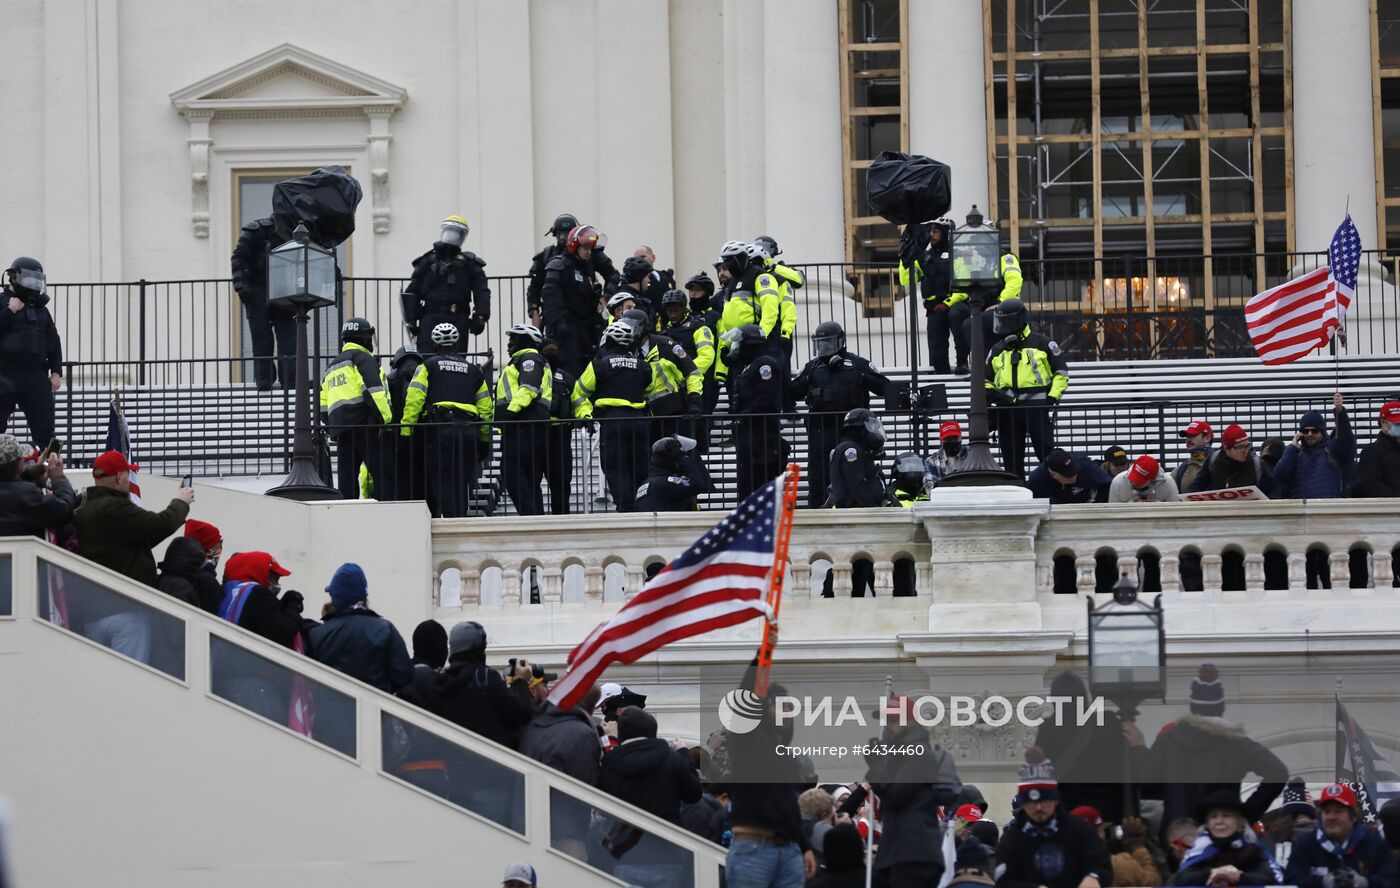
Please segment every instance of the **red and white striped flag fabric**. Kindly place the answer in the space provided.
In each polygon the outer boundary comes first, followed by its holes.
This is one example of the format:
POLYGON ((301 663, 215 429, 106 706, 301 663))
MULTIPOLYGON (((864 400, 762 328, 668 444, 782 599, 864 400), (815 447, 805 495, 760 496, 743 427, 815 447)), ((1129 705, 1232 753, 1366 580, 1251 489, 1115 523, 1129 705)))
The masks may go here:
POLYGON ((1329 264, 1252 297, 1245 306, 1246 325, 1256 352, 1264 363, 1274 365, 1292 362, 1327 344, 1338 330, 1355 294, 1361 255, 1360 236, 1348 214, 1336 230, 1329 248, 1329 264))
POLYGON ((570 653, 568 672, 550 689, 549 700, 566 711, 576 706, 611 663, 631 663, 666 644, 772 614, 765 596, 774 560, 785 473, 751 494, 737 508, 643 586, 641 592, 596 629, 570 653))

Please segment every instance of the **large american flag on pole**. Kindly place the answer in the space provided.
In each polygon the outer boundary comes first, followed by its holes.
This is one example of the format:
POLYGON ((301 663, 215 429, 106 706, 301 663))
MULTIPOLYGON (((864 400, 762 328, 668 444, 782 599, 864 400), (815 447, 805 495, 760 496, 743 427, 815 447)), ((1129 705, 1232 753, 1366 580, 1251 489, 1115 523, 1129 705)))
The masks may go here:
POLYGON ((747 497, 738 507, 644 585, 640 593, 598 627, 569 654, 569 670, 552 688, 548 699, 565 711, 574 708, 611 663, 630 663, 668 644, 772 613, 765 599, 781 517, 782 485, 787 475, 781 475, 747 497))
POLYGON ((1329 264, 1252 297, 1245 306, 1246 325, 1257 354, 1265 364, 1290 363, 1327 344, 1341 327, 1343 318, 1354 298, 1362 251, 1359 234, 1348 213, 1336 230, 1328 250, 1329 264))
POLYGON ((1336 781, 1351 786, 1362 809, 1362 819, 1369 824, 1377 822, 1379 809, 1389 800, 1400 796, 1400 777, 1378 753, 1367 733, 1348 711, 1337 694, 1335 698, 1336 710, 1336 781))

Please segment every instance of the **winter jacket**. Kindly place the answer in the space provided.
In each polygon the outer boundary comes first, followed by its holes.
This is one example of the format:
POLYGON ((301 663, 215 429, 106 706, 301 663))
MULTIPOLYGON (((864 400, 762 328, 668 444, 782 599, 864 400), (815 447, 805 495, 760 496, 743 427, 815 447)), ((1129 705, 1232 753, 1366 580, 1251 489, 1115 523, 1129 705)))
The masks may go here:
POLYGON ((45 305, 27 304, 16 314, 8 308, 9 299, 16 295, 8 286, 0 287, 0 367, 7 370, 47 372, 62 374, 63 368, 61 341, 52 316, 45 305))
MULTIPOLYGON (((279 599, 271 589, 246 577, 230 577, 226 572, 223 590, 225 600, 236 591, 236 587, 245 582, 254 582, 237 619, 230 621, 260 636, 286 647, 292 648, 302 628, 302 600, 299 593, 287 592, 279 599)), ((223 609, 221 605, 216 612, 223 609)))
POLYGON ((922 747, 922 754, 867 755, 868 769, 867 780, 879 800, 882 826, 881 853, 876 857, 875 868, 880 871, 896 865, 919 863, 942 863, 942 833, 938 815, 938 805, 952 806, 962 788, 952 758, 932 742, 926 728, 912 723, 886 742, 891 747, 922 747))
POLYGON ((608 794, 643 809, 660 818, 680 825, 681 806, 701 801, 702 789, 688 752, 674 750, 664 739, 639 737, 625 741, 603 759, 597 782, 598 788, 608 794))
POLYGON ((1208 795, 1218 791, 1238 788, 1247 775, 1253 774, 1260 778, 1259 786, 1244 803, 1248 822, 1257 821, 1282 790, 1288 778, 1288 770, 1275 754, 1245 734, 1242 727, 1220 718, 1190 714, 1163 727, 1151 748, 1142 781, 1158 785, 1155 792, 1143 794, 1164 800, 1162 845, 1166 846, 1165 827, 1180 817, 1194 817, 1197 806, 1208 795), (1189 777, 1196 782, 1185 782, 1189 777))
POLYGON ((1256 452, 1250 452, 1246 460, 1238 461, 1227 456, 1224 451, 1216 451, 1210 457, 1189 488, 1189 492, 1202 492, 1252 486, 1257 486, 1266 497, 1275 497, 1278 493, 1278 487, 1272 472, 1256 452))
POLYGON ((72 486, 66 479, 56 479, 52 485, 52 494, 46 494, 33 483, 18 478, 0 482, 0 536, 35 536, 43 538, 46 530, 58 528, 71 522, 77 505, 77 495, 72 486))
POLYGON ((1115 885, 1124 886, 1154 886, 1162 884, 1163 880, 1156 863, 1147 848, 1139 846, 1129 851, 1122 851, 1111 856, 1115 885))
POLYGON ((446 668, 435 675, 432 682, 414 683, 404 687, 400 694, 404 699, 483 737, 506 746, 512 746, 514 736, 521 726, 529 721, 532 709, 528 689, 523 681, 508 685, 502 676, 482 662, 460 658, 450 660, 446 668))
MULTIPOLYGON (((1181 500, 1177 485, 1173 478, 1159 469, 1156 478, 1148 484, 1145 501, 1158 502, 1176 502, 1181 500)), ((1138 501, 1138 491, 1134 488, 1127 472, 1123 472, 1113 478, 1110 487, 1108 501, 1118 503, 1138 501)))
POLYGON ((1206 464, 1212 456, 1219 452, 1217 448, 1208 447, 1198 453, 1192 453, 1187 460, 1179 464, 1173 469, 1171 476, 1179 491, 1192 491, 1195 480, 1202 474, 1206 464))
POLYGON ((222 588, 217 578, 209 571, 204 568, 205 551, 202 545, 192 538, 182 536, 173 539, 167 548, 164 560, 160 564, 160 574, 156 587, 171 596, 210 613, 217 613, 223 594, 222 588))
MULTIPOLYGON (((1107 822, 1121 823, 1123 818, 1125 742, 1117 712, 1104 712, 1102 726, 1092 722, 1079 727, 1074 724, 1071 715, 1078 707, 1078 702, 1065 704, 1066 723, 1058 724, 1047 718, 1037 729, 1034 745, 1040 747, 1054 764, 1061 796, 1060 807, 1067 811, 1086 805, 1096 808, 1107 822)), ((1070 671, 1063 671, 1053 679, 1050 688, 1050 696, 1089 700, 1090 694, 1082 678, 1070 671)), ((1146 765, 1147 750, 1136 749, 1128 760, 1135 773, 1146 765)), ((1136 785, 1136 776, 1129 778, 1136 785)))
POLYGON ((1250 836, 1240 833, 1224 839, 1213 838, 1203 830, 1184 859, 1181 867, 1167 883, 1174 886, 1205 886, 1212 870, 1224 866, 1233 866, 1240 871, 1241 877, 1237 884, 1244 885, 1278 884, 1279 874, 1266 849, 1250 836))
POLYGON ((600 748, 597 730, 591 717, 580 708, 565 711, 549 702, 545 707, 534 714, 524 732, 519 750, 522 754, 591 785, 598 781, 600 748))
POLYGON ((76 510, 74 520, 79 540, 78 554, 148 586, 157 587, 157 573, 152 548, 181 528, 189 513, 189 504, 174 498, 162 512, 147 511, 131 501, 128 494, 108 487, 94 486, 87 489, 85 503, 76 510))
POLYGON ((682 805, 679 816, 679 823, 683 829, 714 842, 719 842, 721 837, 719 831, 714 828, 717 824, 717 817, 722 807, 719 801, 708 792, 704 792, 698 801, 682 805))
POLYGON ((1321 411, 1307 411, 1301 418, 1299 428, 1318 428, 1324 431, 1321 442, 1310 447, 1288 444, 1274 471, 1277 480, 1291 491, 1292 498, 1307 499, 1338 498, 1342 497, 1356 461, 1357 443, 1345 410, 1335 412, 1337 426, 1335 434, 1327 434, 1327 425, 1321 411))
POLYGON ((1051 476, 1044 464, 1032 471, 1026 483, 1035 498, 1049 499, 1052 504, 1068 504, 1102 502, 1108 501, 1111 479, 1095 462, 1084 457, 1076 457, 1078 470, 1074 484, 1062 484, 1051 476))
POLYGON ((308 635, 308 655, 322 663, 386 692, 393 692, 409 684, 413 677, 413 666, 403 639, 391 622, 381 617, 367 607, 358 605, 349 609, 332 613, 308 635))
POLYGON ((1400 497, 1400 439, 1382 433, 1370 444, 1363 449, 1360 456, 1360 473, 1359 494, 1364 497, 1400 497))
POLYGON ((1113 885, 1113 869, 1107 847, 1093 826, 1083 819, 1070 815, 1061 804, 1045 828, 1038 827, 1029 820, 1024 810, 1017 812, 1012 822, 1003 833, 995 854, 1002 870, 995 884, 1001 888, 1076 888, 1084 877, 1092 874, 1102 887, 1113 885))
POLYGON ((1325 874, 1347 868, 1365 877, 1370 888, 1394 888, 1400 884, 1400 873, 1395 856, 1380 833, 1370 828, 1365 823, 1359 822, 1354 825, 1352 834, 1343 846, 1338 846, 1326 837, 1320 826, 1295 840, 1284 877, 1285 883, 1303 888, 1321 888, 1325 874))
MULTIPOLYGON (((792 742, 792 721, 779 728, 772 718, 766 717, 747 733, 725 732, 729 755, 729 769, 722 788, 729 793, 731 801, 731 822, 734 826, 768 831, 798 845, 804 852, 809 846, 801 828, 801 816, 796 797, 811 783, 804 784, 800 768, 793 757, 780 755, 775 748, 792 742)), ((739 688, 753 690, 756 674, 757 658, 751 661, 739 688)))

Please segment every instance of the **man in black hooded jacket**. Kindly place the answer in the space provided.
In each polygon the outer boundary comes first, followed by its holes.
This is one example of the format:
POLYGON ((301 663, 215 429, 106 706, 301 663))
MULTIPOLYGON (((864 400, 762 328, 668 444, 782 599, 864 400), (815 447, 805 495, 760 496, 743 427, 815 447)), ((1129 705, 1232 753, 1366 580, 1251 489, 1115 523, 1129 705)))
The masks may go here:
POLYGON ((703 794, 689 751, 673 749, 669 743, 657 738, 656 720, 642 708, 628 707, 618 717, 618 735, 621 745, 603 759, 597 783, 600 790, 678 825, 681 805, 697 803, 703 794))
POLYGON ((160 570, 157 586, 160 590, 176 598, 210 613, 217 613, 223 594, 222 588, 212 571, 205 569, 206 551, 199 541, 190 537, 181 536, 173 539, 166 550, 165 557, 159 566, 160 570))
POLYGON ((486 633, 479 623, 469 621, 456 624, 449 634, 449 662, 429 688, 412 683, 399 692, 403 698, 466 729, 502 745, 513 746, 513 739, 530 719, 533 710, 527 686, 532 675, 531 664, 522 658, 516 661, 516 677, 524 680, 507 684, 500 674, 486 665, 486 633))

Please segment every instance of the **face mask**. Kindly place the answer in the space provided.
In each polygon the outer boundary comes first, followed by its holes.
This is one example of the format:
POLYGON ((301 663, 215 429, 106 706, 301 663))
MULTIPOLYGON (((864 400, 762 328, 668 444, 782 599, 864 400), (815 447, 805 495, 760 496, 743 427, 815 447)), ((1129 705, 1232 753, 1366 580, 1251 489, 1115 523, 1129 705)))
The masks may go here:
POLYGON ((1386 434, 1394 438, 1400 438, 1400 423, 1392 423, 1386 430, 1386 434))
POLYGON ((961 441, 957 439, 949 439, 943 442, 942 447, 945 453, 949 455, 955 455, 960 452, 961 446, 961 441))

